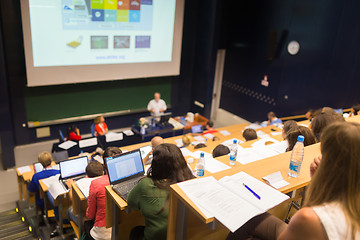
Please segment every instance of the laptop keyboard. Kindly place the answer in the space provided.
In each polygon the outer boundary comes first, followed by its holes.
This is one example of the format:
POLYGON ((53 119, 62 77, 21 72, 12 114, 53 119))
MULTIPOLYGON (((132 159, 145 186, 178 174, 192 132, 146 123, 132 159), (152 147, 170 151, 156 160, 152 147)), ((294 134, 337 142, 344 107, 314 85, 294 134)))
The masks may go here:
POLYGON ((125 199, 127 199, 127 197, 130 192, 135 186, 138 183, 139 179, 135 179, 135 180, 118 184, 113 186, 114 191, 116 191, 119 195, 125 199))

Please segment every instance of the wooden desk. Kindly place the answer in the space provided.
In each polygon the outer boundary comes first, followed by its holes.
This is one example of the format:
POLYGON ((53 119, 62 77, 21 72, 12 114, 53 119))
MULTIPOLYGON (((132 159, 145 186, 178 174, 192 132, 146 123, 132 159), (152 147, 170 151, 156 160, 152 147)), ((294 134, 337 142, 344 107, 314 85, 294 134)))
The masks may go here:
POLYGON ((34 173, 34 170, 32 165, 29 165, 31 171, 20 174, 20 173, 17 167, 16 170, 18 184, 19 192, 19 200, 29 200, 29 193, 27 189, 28 185, 31 180, 34 173))
POLYGON ((80 239, 83 233, 83 224, 82 224, 84 216, 86 215, 87 206, 87 200, 81 191, 75 183, 73 183, 71 187, 72 196, 72 200, 73 214, 78 216, 78 221, 79 225, 76 227, 72 224, 74 231, 78 238, 79 239, 80 239))
MULTIPOLYGON (((192 126, 200 125, 205 126, 206 124, 209 120, 203 116, 199 114, 194 114, 194 122, 190 122, 186 121, 186 125, 184 126, 184 130, 190 130, 192 126)), ((180 122, 180 117, 175 117, 174 119, 180 122)))
MULTIPOLYGON (((207 239, 218 231, 220 231, 219 234, 224 233, 224 229, 214 222, 215 218, 206 218, 203 214, 179 187, 176 183, 170 187, 170 200, 168 226, 167 239, 207 239), (188 220, 195 216, 201 221, 203 226, 210 225, 210 227, 199 236, 195 236, 196 231, 194 231, 190 228, 188 228, 188 220)), ((287 193, 305 186, 310 182, 310 176, 309 167, 314 158, 320 154, 320 143, 305 147, 304 159, 299 177, 297 178, 290 178, 287 174, 289 166, 291 152, 285 153, 244 165, 237 163, 234 168, 213 174, 208 174, 213 176, 217 179, 234 174, 240 171, 243 171, 256 178, 262 181, 262 177, 280 170, 281 173, 284 179, 290 183, 289 185, 280 189, 280 192, 287 193)), ((220 160, 227 159, 227 156, 217 158, 220 160)))
POLYGON ((110 185, 105 187, 106 207, 106 227, 112 227, 112 239, 129 239, 130 231, 135 227, 140 225, 145 226, 145 221, 143 216, 142 216, 140 211, 130 211, 126 202, 115 192, 113 190, 110 185))
MULTIPOLYGON (((58 206, 59 220, 59 234, 63 236, 63 219, 66 218, 66 210, 71 204, 69 200, 69 198, 68 193, 67 193, 59 195, 55 200, 54 198, 54 206, 58 206)), ((40 197, 45 200, 44 201, 44 209, 47 222, 49 217, 48 213, 49 207, 49 202, 50 204, 47 194, 48 190, 49 190, 47 185, 42 181, 44 180, 39 180, 40 188, 40 197)))

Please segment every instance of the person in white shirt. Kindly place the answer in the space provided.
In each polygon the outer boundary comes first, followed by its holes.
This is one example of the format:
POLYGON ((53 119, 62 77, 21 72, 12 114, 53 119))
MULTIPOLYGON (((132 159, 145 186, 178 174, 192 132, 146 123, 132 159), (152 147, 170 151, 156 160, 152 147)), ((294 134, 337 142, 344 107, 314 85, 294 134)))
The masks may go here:
POLYGON ((154 95, 154 99, 153 99, 149 102, 147 107, 148 111, 150 111, 152 116, 157 116, 155 117, 162 115, 165 110, 166 112, 167 107, 165 102, 161 97, 160 93, 156 92, 154 95))

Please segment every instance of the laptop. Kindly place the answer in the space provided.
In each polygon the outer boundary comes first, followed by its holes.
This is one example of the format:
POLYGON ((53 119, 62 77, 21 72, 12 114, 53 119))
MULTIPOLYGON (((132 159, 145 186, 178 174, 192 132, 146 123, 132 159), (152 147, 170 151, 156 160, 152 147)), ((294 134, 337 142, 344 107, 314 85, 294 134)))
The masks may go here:
POLYGON ((69 156, 68 157, 68 152, 66 151, 60 151, 56 152, 53 152, 52 155, 53 159, 55 163, 58 163, 62 161, 67 160, 69 156))
MULTIPOLYGON (((142 147, 139 149, 141 154, 141 158, 144 159, 152 150, 152 146, 148 145, 143 147, 142 147)), ((149 155, 149 159, 148 160, 145 164, 146 165, 151 163, 152 159, 152 155, 149 155)))
POLYGON ((169 120, 171 116, 171 113, 164 113, 164 114, 160 116, 160 124, 165 125, 169 125, 169 120))
POLYGON ((203 132, 202 127, 202 125, 195 125, 191 127, 192 131, 192 133, 202 133, 203 132))
POLYGON ((60 180, 64 185, 67 189, 67 185, 65 183, 66 180, 70 179, 77 180, 84 177, 86 173, 86 168, 88 164, 88 160, 87 156, 83 156, 74 159, 63 161, 59 163, 60 169, 60 180))
POLYGON ((128 195, 133 188, 144 175, 144 169, 141 156, 141 153, 139 149, 132 151, 121 154, 107 158, 105 160, 109 178, 110 184, 114 191, 125 200, 127 199, 128 195))

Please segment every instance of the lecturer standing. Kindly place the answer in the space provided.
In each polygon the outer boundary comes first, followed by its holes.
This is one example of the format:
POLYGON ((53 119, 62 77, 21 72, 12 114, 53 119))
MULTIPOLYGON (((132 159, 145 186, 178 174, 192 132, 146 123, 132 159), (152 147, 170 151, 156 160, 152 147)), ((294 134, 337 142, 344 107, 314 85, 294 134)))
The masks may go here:
POLYGON ((152 116, 158 117, 158 116, 162 115, 165 110, 166 112, 167 107, 165 102, 161 97, 160 93, 156 92, 154 95, 154 99, 153 99, 149 102, 147 107, 148 111, 150 111, 152 116))

